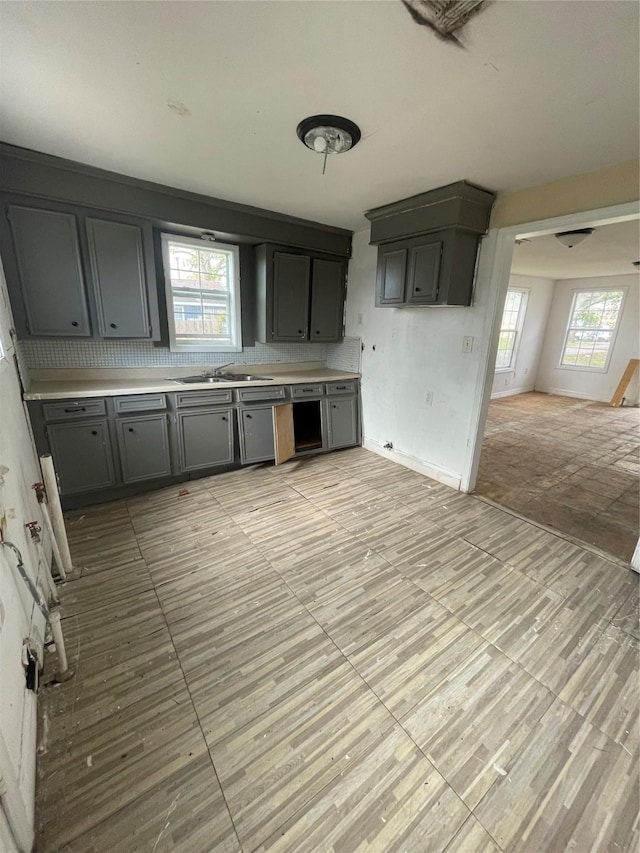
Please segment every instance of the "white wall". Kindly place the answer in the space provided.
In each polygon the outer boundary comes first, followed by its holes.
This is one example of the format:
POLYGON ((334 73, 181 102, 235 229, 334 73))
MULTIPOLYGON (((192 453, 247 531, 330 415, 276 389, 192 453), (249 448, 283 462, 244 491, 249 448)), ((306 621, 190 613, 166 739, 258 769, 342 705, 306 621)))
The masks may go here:
MULTIPOLYGON (((457 487, 466 467, 475 429, 473 422, 474 402, 483 378, 481 372, 491 331, 495 293, 490 293, 486 274, 477 278, 486 283, 477 290, 472 307, 411 308, 374 308, 377 248, 368 244, 369 230, 354 234, 352 259, 349 268, 346 320, 346 334, 362 338, 362 397, 365 446, 380 451, 386 442, 393 442, 393 458, 457 487), (463 353, 463 336, 474 336, 472 353, 463 353)), ((484 252, 487 271, 493 262, 491 252, 484 252)))
MULTIPOLYGON (((639 311, 640 275, 633 273, 627 276, 599 277, 565 280, 556 282, 535 389, 544 392, 606 402, 610 400, 630 359, 640 357, 639 311), (583 288, 622 287, 628 288, 618 329, 607 371, 603 373, 584 369, 559 366, 574 290, 583 288)), ((638 401, 638 378, 637 374, 626 395, 628 400, 638 401)))
MULTIPOLYGON (((16 570, 14 556, 5 547, 0 547, 0 736, 5 743, 12 774, 17 780, 29 823, 33 824, 35 783, 36 725, 36 696, 25 689, 25 678, 21 660, 23 638, 32 637, 41 645, 44 629, 43 619, 16 570)), ((0 266, 0 334, 7 356, 0 363, 0 519, 6 518, 5 539, 13 542, 21 550, 26 568, 34 580, 38 577, 39 555, 24 526, 27 521, 42 521, 38 504, 31 486, 41 478, 21 397, 21 391, 14 361, 14 350, 9 333, 11 321, 4 279, 0 266)), ((14 848, 9 845, 5 817, 0 807, 0 841, 3 853, 11 853, 14 848)))
POLYGON ((496 371, 492 388, 492 398, 514 395, 534 390, 554 289, 554 281, 545 278, 517 275, 510 275, 509 288, 527 290, 527 297, 524 321, 517 346, 516 356, 512 368, 496 371))

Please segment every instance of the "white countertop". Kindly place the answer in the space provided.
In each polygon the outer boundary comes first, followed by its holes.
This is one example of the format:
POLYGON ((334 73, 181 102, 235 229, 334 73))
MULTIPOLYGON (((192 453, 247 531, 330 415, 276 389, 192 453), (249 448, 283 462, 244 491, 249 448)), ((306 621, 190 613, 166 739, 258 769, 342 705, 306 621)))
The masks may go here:
MULTIPOLYGON (((191 390, 277 385, 303 384, 313 382, 330 382, 360 378, 360 374, 320 367, 297 370, 282 364, 270 368, 266 365, 260 365, 259 369, 253 369, 253 365, 236 365, 236 371, 271 378, 258 379, 250 381, 227 381, 213 384, 204 382, 183 384, 176 379, 158 378, 126 378, 121 376, 116 378, 105 377, 52 379, 37 379, 31 382, 24 396, 25 400, 47 400, 110 396, 191 390)), ((201 371, 194 369, 194 375, 201 371)))

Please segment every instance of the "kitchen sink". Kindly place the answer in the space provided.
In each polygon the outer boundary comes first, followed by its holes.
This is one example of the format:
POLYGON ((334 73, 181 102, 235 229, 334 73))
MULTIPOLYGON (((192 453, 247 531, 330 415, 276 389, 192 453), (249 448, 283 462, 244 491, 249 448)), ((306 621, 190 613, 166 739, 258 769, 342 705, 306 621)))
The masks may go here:
POLYGON ((210 384, 228 381, 225 377, 219 376, 204 376, 200 375, 198 376, 193 376, 176 379, 175 381, 182 384, 209 383, 210 384))
POLYGON ((174 380, 181 384, 187 384, 206 383, 210 384, 233 381, 251 381, 255 380, 268 379, 268 377, 257 377, 247 374, 236 374, 232 375, 208 376, 201 375, 185 377, 174 380))
POLYGON ((231 374, 225 377, 226 379, 233 381, 258 381, 265 380, 269 381, 271 377, 262 377, 255 376, 248 374, 231 374))

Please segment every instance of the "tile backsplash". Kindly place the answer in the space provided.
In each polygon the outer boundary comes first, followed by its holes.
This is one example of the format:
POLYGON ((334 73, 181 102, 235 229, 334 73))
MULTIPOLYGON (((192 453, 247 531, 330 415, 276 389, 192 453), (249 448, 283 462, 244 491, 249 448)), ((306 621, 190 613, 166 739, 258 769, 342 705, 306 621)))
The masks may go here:
POLYGON ((326 349, 326 363, 329 368, 351 372, 360 372, 361 357, 361 339, 358 337, 345 337, 342 342, 333 344, 327 344, 326 349))
POLYGON ((125 368, 215 366, 230 362, 237 364, 263 364, 267 363, 325 361, 329 367, 351 371, 359 371, 360 355, 360 338, 345 338, 344 342, 330 345, 310 343, 255 344, 236 353, 175 353, 164 347, 156 347, 147 341, 51 340, 24 340, 19 342, 20 358, 25 367, 35 369, 94 368, 125 368))

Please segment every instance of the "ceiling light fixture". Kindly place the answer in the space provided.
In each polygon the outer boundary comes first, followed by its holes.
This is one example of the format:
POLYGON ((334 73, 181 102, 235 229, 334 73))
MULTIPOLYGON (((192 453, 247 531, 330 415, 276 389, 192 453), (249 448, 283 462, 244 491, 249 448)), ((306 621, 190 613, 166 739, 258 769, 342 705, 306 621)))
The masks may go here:
POLYGON ((587 237, 593 233, 595 229, 591 228, 584 228, 575 230, 556 233, 555 236, 563 245, 569 248, 572 248, 583 242, 587 237))
POLYGON ((348 151, 358 143, 361 137, 360 129, 355 123, 343 117, 332 115, 316 115, 303 119, 298 125, 296 131, 298 137, 304 145, 313 151, 324 155, 323 176, 325 173, 328 154, 339 154, 348 151))

